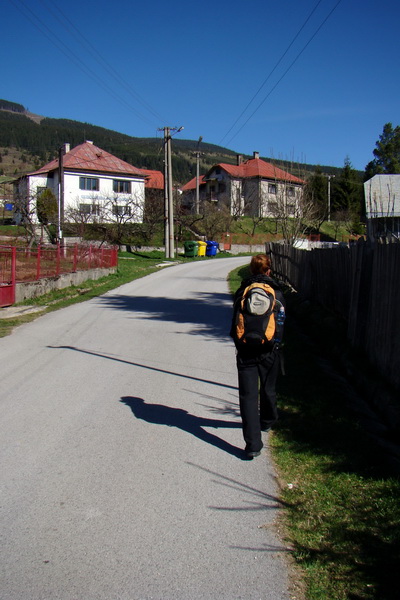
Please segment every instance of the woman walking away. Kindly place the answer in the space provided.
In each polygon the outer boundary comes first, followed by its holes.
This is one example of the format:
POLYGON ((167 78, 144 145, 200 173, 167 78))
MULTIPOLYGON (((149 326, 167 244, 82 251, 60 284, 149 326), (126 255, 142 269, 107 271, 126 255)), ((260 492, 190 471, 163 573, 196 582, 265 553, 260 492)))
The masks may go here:
POLYGON ((237 354, 237 361, 240 409, 246 457, 250 460, 259 455, 263 447, 261 431, 268 431, 278 419, 276 400, 276 384, 280 363, 279 345, 281 340, 285 310, 284 298, 278 283, 271 276, 271 260, 266 254, 258 254, 251 258, 250 267, 251 276, 243 281, 234 298, 234 307, 232 325, 230 334, 235 343, 237 354))

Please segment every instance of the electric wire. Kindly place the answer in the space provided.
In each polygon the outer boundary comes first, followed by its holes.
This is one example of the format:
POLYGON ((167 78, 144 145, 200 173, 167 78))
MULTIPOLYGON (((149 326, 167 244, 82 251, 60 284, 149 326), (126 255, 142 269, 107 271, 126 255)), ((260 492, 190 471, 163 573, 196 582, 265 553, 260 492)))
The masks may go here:
POLYGON ((318 0, 317 4, 314 7, 288 46, 266 78, 255 93, 251 99, 234 122, 227 132, 220 141, 219 144, 222 144, 225 139, 236 125, 241 118, 251 105, 255 99, 269 80, 290 49, 293 45, 296 40, 309 21, 316 10, 323 0, 318 0))
POLYGON ((120 85, 137 101, 155 117, 160 120, 164 121, 163 117, 153 109, 151 105, 143 99, 135 89, 125 81, 119 73, 115 69, 100 53, 87 38, 62 11, 58 6, 55 12, 50 5, 45 0, 41 0, 41 2, 54 16, 71 34, 81 45, 85 47, 88 52, 105 71, 120 85))
POLYGON ((252 118, 271 95, 281 82, 287 74, 292 68, 319 32, 324 25, 326 23, 342 0, 338 0, 334 6, 317 28, 300 51, 278 80, 273 86, 268 93, 258 105, 255 109, 246 120, 240 127, 232 137, 228 140, 227 144, 228 146, 243 129, 252 118))
POLYGON ((142 120, 146 122, 153 127, 155 123, 139 112, 122 97, 111 88, 89 67, 63 42, 53 34, 53 33, 41 19, 34 14, 28 6, 21 0, 10 0, 14 5, 35 27, 72 62, 83 72, 99 85, 104 90, 112 96, 129 110, 142 120), (23 7, 18 6, 17 2, 19 2, 23 7), (28 13, 29 13, 33 16, 31 17, 28 13))

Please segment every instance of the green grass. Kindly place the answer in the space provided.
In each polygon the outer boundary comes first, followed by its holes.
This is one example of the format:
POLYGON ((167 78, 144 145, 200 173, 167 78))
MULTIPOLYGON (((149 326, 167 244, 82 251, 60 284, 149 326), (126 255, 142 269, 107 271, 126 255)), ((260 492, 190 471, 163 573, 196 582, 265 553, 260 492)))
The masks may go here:
MULTIPOLYGON (((348 400, 349 388, 344 379, 339 377, 325 342, 325 331, 320 328, 318 338, 309 339, 306 313, 297 310, 295 295, 288 297, 288 316, 286 324, 284 353, 286 375, 280 378, 278 385, 280 420, 270 439, 272 453, 279 474, 282 506, 282 527, 288 545, 303 574, 307 600, 396 600, 400 597, 397 580, 397 569, 400 564, 400 482, 398 474, 391 466, 386 455, 362 427, 348 400)), ((230 280, 232 291, 236 289, 246 272, 245 267, 232 272, 230 280)))

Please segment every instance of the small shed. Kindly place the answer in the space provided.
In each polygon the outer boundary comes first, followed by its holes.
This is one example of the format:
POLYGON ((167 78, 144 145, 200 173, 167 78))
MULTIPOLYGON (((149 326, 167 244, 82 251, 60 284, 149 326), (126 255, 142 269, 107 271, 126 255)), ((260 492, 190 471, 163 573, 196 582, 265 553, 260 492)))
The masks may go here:
POLYGON ((367 223, 367 233, 370 240, 384 238, 389 239, 391 238, 400 239, 400 174, 380 174, 374 176, 364 183, 365 204, 367 223))

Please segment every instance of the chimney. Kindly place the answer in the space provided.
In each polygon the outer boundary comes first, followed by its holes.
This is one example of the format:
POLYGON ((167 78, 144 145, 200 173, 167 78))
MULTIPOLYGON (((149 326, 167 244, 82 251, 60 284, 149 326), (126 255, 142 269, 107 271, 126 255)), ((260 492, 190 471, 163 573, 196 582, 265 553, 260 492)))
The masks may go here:
POLYGON ((70 150, 70 143, 65 143, 64 146, 64 154, 68 153, 70 150))
POLYGON ((242 154, 238 154, 237 157, 237 166, 240 166, 243 162, 243 156, 242 154))
POLYGON ((253 153, 253 159, 259 159, 259 152, 255 151, 253 153))

